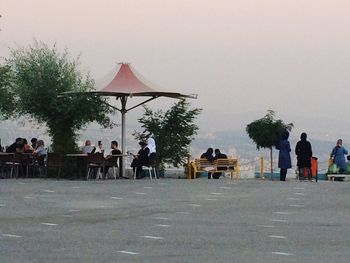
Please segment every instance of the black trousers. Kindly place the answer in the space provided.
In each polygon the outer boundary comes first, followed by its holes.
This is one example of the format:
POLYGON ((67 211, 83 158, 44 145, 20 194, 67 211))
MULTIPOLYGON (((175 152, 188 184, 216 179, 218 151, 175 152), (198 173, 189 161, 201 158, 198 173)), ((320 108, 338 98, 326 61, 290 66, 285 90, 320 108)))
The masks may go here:
POLYGON ((280 181, 285 181, 286 179, 287 169, 283 168, 281 168, 280 171, 280 181))

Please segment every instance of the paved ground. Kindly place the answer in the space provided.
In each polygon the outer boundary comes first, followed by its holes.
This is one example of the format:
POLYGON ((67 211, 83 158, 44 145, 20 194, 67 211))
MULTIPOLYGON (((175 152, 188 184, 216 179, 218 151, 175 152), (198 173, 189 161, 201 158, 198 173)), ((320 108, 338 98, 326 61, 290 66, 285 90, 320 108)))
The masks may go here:
POLYGON ((243 180, 237 181, 200 179, 192 181, 171 179, 156 180, 78 181, 33 180, 0 180, 0 262, 171 262, 318 262, 350 262, 350 182, 337 182, 301 183, 293 181, 282 183, 275 181, 243 180))

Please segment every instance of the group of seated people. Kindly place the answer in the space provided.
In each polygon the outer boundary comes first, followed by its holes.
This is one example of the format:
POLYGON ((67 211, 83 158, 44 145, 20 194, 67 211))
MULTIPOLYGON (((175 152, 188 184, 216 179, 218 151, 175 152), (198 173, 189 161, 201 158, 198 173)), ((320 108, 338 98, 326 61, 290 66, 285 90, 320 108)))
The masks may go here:
MULTIPOLYGON (((215 149, 215 151, 214 152, 213 148, 208 148, 206 152, 202 154, 200 158, 205 159, 206 159, 211 162, 213 162, 218 159, 226 159, 228 158, 226 154, 222 153, 221 152, 219 149, 215 149), (215 155, 212 154, 215 153, 215 155)), ((208 179, 211 179, 211 174, 214 180, 215 179, 219 179, 222 174, 217 172, 213 173, 213 176, 210 171, 209 173, 208 171, 208 179)))
MULTIPOLYGON (((156 149, 155 140, 151 137, 146 140, 139 141, 140 148, 141 147, 137 154, 128 153, 133 156, 133 160, 131 164, 134 174, 136 171, 136 180, 144 177, 142 166, 151 166, 155 165, 156 149)), ((98 140, 97 146, 93 146, 90 140, 86 140, 84 146, 80 148, 82 153, 87 154, 102 153, 106 161, 105 162, 106 173, 112 165, 110 161, 113 155, 120 155, 119 160, 119 169, 121 167, 122 152, 118 148, 118 141, 111 141, 111 150, 109 154, 105 155, 105 151, 103 148, 102 142, 98 140)), ((120 177, 128 179, 130 178, 123 175, 120 177)), ((119 174, 122 174, 120 170, 119 170, 119 174)))
POLYGON ((6 153, 30 153, 34 155, 35 156, 46 156, 47 152, 43 140, 39 140, 36 138, 32 138, 31 140, 31 144, 28 143, 27 139, 18 137, 19 138, 16 138, 15 142, 6 148, 6 153))

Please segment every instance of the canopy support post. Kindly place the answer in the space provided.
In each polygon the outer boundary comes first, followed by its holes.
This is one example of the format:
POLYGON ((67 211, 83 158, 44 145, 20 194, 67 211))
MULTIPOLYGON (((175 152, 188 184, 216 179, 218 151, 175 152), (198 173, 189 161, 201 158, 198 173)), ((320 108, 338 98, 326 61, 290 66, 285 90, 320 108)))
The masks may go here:
POLYGON ((126 176, 126 169, 125 165, 126 155, 125 157, 126 151, 125 144, 127 143, 125 142, 126 136, 126 115, 127 111, 126 109, 127 97, 125 96, 121 97, 120 96, 121 104, 121 108, 120 113, 121 111, 122 131, 122 136, 121 140, 122 154, 121 171, 122 172, 121 177, 126 176))

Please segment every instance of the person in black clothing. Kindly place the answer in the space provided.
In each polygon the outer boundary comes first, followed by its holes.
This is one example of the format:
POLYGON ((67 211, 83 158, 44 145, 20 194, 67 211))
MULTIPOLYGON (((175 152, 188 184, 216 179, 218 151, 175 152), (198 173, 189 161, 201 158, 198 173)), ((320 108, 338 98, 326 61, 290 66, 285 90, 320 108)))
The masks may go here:
MULTIPOLYGON (((221 159, 227 159, 227 155, 222 153, 221 152, 219 149, 215 149, 214 154, 215 152, 214 160, 221 159)), ((213 179, 219 179, 222 174, 221 172, 218 172, 213 174, 213 179)), ((226 168, 224 167, 219 167, 218 170, 226 170, 226 168)))
POLYGON ((143 177, 143 172, 142 167, 143 165, 148 166, 149 164, 149 154, 150 150, 147 146, 147 143, 143 141, 140 141, 139 144, 141 147, 141 149, 139 150, 137 155, 134 155, 134 158, 131 164, 131 168, 132 166, 134 173, 136 169, 136 178, 139 179, 143 177))
MULTIPOLYGON (((112 167, 112 163, 109 161, 112 159, 112 155, 121 155, 122 153, 118 148, 118 142, 116 141, 112 141, 111 144, 111 150, 110 154, 106 156, 105 168, 105 172, 107 172, 110 166, 111 167, 112 167)), ((128 179, 130 178, 122 174, 122 157, 118 157, 119 174, 120 174, 122 178, 128 179)), ((100 154, 102 154, 101 152, 100 154)))
POLYGON ((17 138, 16 138, 15 142, 9 146, 7 147, 6 152, 9 153, 15 153, 16 151, 17 145, 22 143, 23 141, 23 139, 19 137, 17 138))
MULTIPOLYGON (((200 158, 202 159, 206 159, 210 162, 214 162, 213 150, 212 148, 208 148, 206 152, 202 154, 200 158)), ((211 172, 208 172, 208 179, 211 179, 211 172)))
POLYGON ((300 179, 305 176, 304 175, 307 171, 308 179, 311 180, 311 168, 312 148, 310 142, 306 140, 307 136, 307 134, 306 133, 302 133, 300 138, 301 140, 297 142, 295 150, 295 152, 297 156, 297 163, 299 175, 299 179, 300 179))

